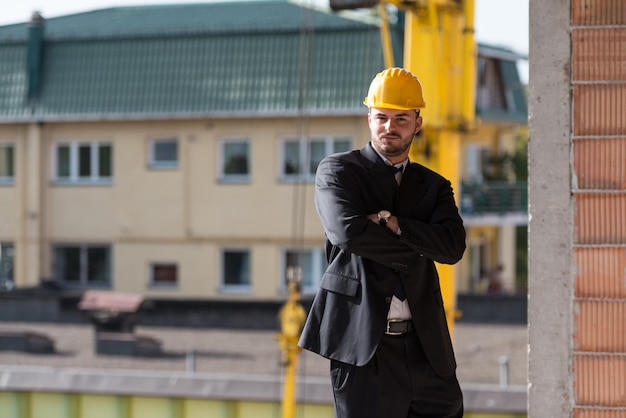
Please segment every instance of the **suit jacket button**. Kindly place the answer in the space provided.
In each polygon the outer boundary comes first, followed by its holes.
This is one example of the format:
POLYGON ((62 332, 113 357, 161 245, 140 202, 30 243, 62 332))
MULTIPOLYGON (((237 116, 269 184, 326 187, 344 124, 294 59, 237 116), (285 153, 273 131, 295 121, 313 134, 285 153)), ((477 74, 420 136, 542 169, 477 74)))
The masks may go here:
POLYGON ((391 303, 392 298, 390 297, 386 297, 385 300, 385 302, 389 304, 390 303, 391 303))

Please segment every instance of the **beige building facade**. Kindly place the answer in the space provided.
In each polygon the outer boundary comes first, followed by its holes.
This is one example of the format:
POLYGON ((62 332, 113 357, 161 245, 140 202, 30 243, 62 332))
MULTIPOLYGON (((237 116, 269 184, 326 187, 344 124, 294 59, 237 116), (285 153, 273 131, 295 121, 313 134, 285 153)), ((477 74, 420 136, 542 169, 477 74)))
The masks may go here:
MULTIPOLYGON (((0 126, 0 141, 13 146, 16 170, 13 182, 0 188, 1 216, 19 221, 3 223, 0 230, 1 241, 14 243, 14 275, 16 287, 38 286, 41 281, 52 281, 62 287, 110 289, 156 297, 192 299, 215 298, 271 300, 284 299, 285 284, 296 266, 303 269, 304 293, 313 293, 324 266, 324 235, 314 207, 314 165, 308 173, 292 175, 288 165, 297 153, 301 165, 314 164, 304 151, 298 153, 293 149, 304 142, 293 133, 306 126, 306 135, 321 153, 317 158, 337 150, 360 148, 368 142, 368 130, 364 111, 362 116, 313 118, 282 118, 146 121, 103 121, 0 126), (229 166, 237 157, 245 161, 241 170, 229 175, 229 166)), ((506 288, 514 290, 515 226, 524 222, 523 216, 489 218, 467 214, 469 252, 474 251, 478 260, 468 256, 458 267, 459 292, 482 292, 484 286, 470 280, 496 261, 505 265, 506 288)), ((499 138, 491 126, 467 138, 464 155, 472 155, 470 148, 497 149, 514 143, 511 126, 499 138)))
POLYGON ((367 142, 366 122, 364 117, 303 119, 286 118, 54 123, 35 125, 0 125, 0 141, 14 147, 16 172, 13 181, 0 189, 1 216, 19 221, 3 223, 0 230, 2 241, 15 243, 15 285, 19 287, 38 286, 41 280, 52 280, 64 287, 101 287, 123 292, 140 293, 148 297, 212 298, 221 297, 272 300, 283 297, 285 281, 298 254, 300 263, 308 267, 303 277, 304 291, 312 292, 323 265, 323 233, 313 205, 313 171, 299 175, 291 173, 290 164, 311 164, 304 152, 293 151, 303 142, 293 134, 305 123, 308 136, 319 156, 336 150, 362 146, 367 142), (237 157, 245 162, 242 167, 228 168, 237 157))

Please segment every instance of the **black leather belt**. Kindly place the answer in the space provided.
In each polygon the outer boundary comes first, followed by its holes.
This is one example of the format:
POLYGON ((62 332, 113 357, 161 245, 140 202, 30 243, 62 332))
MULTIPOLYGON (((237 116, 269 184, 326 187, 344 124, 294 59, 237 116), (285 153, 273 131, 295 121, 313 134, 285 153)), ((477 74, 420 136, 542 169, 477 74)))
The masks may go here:
POLYGON ((412 320, 387 320, 385 334, 390 335, 400 335, 413 332, 414 330, 414 326, 412 320))

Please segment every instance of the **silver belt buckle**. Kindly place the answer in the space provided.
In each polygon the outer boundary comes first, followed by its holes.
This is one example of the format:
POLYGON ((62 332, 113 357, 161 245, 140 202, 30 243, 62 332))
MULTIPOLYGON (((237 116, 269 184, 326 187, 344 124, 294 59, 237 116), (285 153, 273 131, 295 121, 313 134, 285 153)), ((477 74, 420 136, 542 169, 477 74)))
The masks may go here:
POLYGON ((404 322, 404 320, 396 319, 390 319, 392 320, 387 320, 386 332, 384 332, 388 335, 397 336, 397 335, 401 335, 404 333, 400 332, 392 332, 390 329, 392 323, 404 322))

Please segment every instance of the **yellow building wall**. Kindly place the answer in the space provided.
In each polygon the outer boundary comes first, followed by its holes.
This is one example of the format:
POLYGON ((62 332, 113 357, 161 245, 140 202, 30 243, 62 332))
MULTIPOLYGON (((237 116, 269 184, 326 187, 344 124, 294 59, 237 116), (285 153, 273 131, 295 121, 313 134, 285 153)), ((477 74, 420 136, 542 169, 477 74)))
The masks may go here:
POLYGON ((0 185, 0 212, 0 219, 5 220, 0 223, 0 241, 12 241, 13 237, 19 236, 19 230, 20 224, 18 220, 20 216, 18 202, 20 198, 17 188, 6 185, 0 185))
MULTIPOLYGON (((13 185, 3 184, 0 183, 0 217, 3 221, 0 224, 0 242, 6 241, 13 237, 18 236, 20 224, 18 221, 20 216, 21 197, 19 193, 19 189, 13 185)), ((4 126, 0 125, 0 143, 9 143, 14 145, 14 154, 19 154, 23 153, 22 147, 22 143, 16 141, 16 138, 23 137, 22 131, 15 126, 4 126)))
MULTIPOLYGON (((494 224, 492 225, 472 225, 466 228, 468 233, 467 238, 468 250, 463 259, 457 266, 457 292, 462 293, 468 293, 472 291, 472 269, 470 257, 468 256, 469 248, 472 243, 484 242, 488 243, 485 258, 489 260, 489 268, 494 267, 498 264, 503 264, 504 270, 501 275, 505 291, 515 292, 515 267, 516 259, 515 254, 516 248, 515 225, 494 224)), ((514 151, 517 137, 521 135, 527 137, 527 126, 508 123, 499 124, 495 123, 485 123, 480 120, 475 129, 463 135, 462 145, 461 178, 465 180, 469 179, 467 160, 463 160, 468 154, 469 145, 488 149, 494 154, 514 151)), ((457 198, 462 190, 456 190, 457 198)), ((486 282, 482 284, 486 289, 486 282)))

